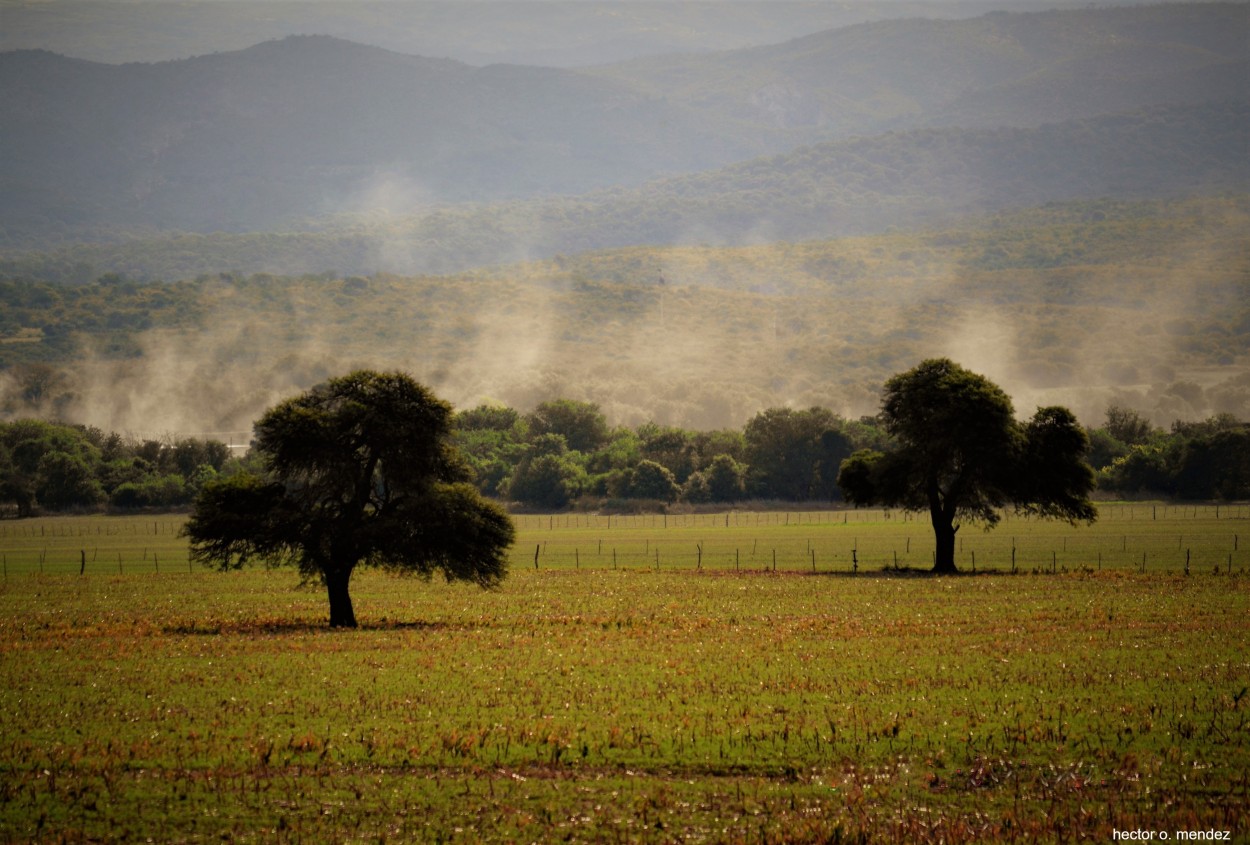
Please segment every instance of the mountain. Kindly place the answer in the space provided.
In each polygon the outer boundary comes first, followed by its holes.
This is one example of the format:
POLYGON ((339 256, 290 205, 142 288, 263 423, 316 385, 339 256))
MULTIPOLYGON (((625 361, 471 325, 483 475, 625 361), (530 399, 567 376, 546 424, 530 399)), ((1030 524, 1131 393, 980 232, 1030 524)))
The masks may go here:
POLYGON ((332 0, 271 0, 223 3, 216 0, 0 0, 0 50, 45 49, 72 57, 113 64, 164 61, 245 48, 260 42, 298 34, 319 33, 405 53, 450 58, 476 65, 500 63, 566 67, 595 65, 654 55, 722 50, 778 42, 810 33, 885 18, 968 18, 1008 5, 1017 10, 1085 6, 1086 0, 855 0, 834 3, 827 0, 545 0, 332 0))
POLYGON ((639 181, 660 171, 695 169, 733 160, 752 149, 701 128, 692 115, 613 81, 560 70, 503 66, 476 68, 456 62, 408 56, 325 37, 311 36, 266 43, 240 52, 159 64, 108 66, 35 51, 0 54, 0 145, 7 151, 0 168, 1 213, 8 223, 18 216, 67 224, 105 218, 124 225, 208 230, 268 228, 292 218, 398 202, 409 208, 425 203, 582 191, 601 185, 639 181))
POLYGON ((656 93, 720 120, 729 117, 744 125, 770 124, 803 141, 924 126, 1027 126, 1160 104, 1249 97, 1250 5, 1242 4, 1184 4, 1026 13, 997 12, 969 20, 906 19, 862 24, 813 34, 780 44, 711 55, 687 55, 632 61, 595 70, 596 74, 656 93))
POLYGON ((0 272, 79 282, 107 269, 136 278, 186 278, 223 271, 294 273, 343 272, 452 273, 480 266, 636 244, 741 244, 837 237, 940 224, 960 216, 1101 197, 1146 198, 1250 193, 1250 104, 1237 102, 1168 106, 1024 129, 926 129, 817 144, 782 155, 753 159, 718 170, 654 181, 634 190, 616 188, 580 196, 439 209, 416 215, 344 215, 303 232, 196 235, 173 234, 115 245, 80 245, 37 256, 0 260, 0 272))
POLYGON ((504 65, 475 67, 448 59, 421 58, 322 36, 292 37, 233 52, 152 64, 104 65, 33 50, 0 55, 0 244, 33 246, 151 230, 230 231, 289 229, 298 221, 345 212, 381 211, 407 216, 465 200, 482 203, 636 186, 657 178, 717 169, 739 161, 827 141, 928 127, 1029 127, 1148 107, 1247 99, 1249 5, 1216 3, 991 15, 969 20, 896 20, 831 30, 766 47, 646 60, 579 71, 504 65))

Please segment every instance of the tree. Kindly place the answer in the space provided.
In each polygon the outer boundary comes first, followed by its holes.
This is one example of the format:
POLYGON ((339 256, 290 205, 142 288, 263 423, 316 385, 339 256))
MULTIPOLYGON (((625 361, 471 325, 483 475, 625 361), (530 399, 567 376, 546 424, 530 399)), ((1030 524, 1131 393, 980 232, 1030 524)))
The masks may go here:
POLYGON ((675 427, 661 426, 649 421, 638 428, 638 434, 641 441, 641 457, 668 469, 678 484, 683 484, 696 469, 697 449, 694 436, 691 432, 675 427))
POLYGON ((999 510, 1009 505, 1021 512, 1043 517, 1092 522, 1097 514, 1088 497, 1094 486, 1093 472, 1083 459, 1089 440, 1071 412, 1061 407, 1040 408, 1028 424, 1017 423, 1010 398, 994 383, 946 359, 932 359, 886 381, 881 419, 898 446, 889 452, 861 450, 844 461, 837 480, 848 500, 858 505, 877 504, 929 511, 935 535, 935 573, 956 573, 954 551, 959 519, 991 528, 1000 520, 999 510))
POLYGON ((1106 420, 1105 430, 1114 438, 1127 446, 1133 446, 1143 444, 1149 441, 1155 430, 1149 421, 1138 412, 1123 406, 1113 404, 1107 408, 1105 412, 1106 420))
POLYGON ((97 505, 105 499, 104 491, 96 479, 92 465, 79 454, 72 454, 62 451, 52 451, 44 454, 40 459, 38 465, 36 496, 41 505, 53 510, 63 510, 74 507, 91 507, 97 505))
POLYGON ((205 484, 185 529, 194 558, 224 570, 242 566, 253 559, 295 566, 305 578, 319 580, 327 589, 331 627, 357 626, 348 587, 353 570, 363 565, 429 578, 437 570, 449 580, 468 580, 490 588, 506 575, 506 551, 515 538, 509 516, 466 483, 467 472, 449 442, 451 408, 405 374, 360 371, 329 381, 270 409, 256 425, 255 449, 265 458, 265 473, 244 472, 205 484))
POLYGON ((546 453, 532 455, 522 459, 507 484, 509 496, 519 502, 546 508, 562 508, 581 493, 585 478, 585 472, 566 455, 546 453))
POLYGON ((31 419, 23 419, 0 425, 0 446, 6 447, 8 452, 3 478, 0 482, 0 497, 16 502, 19 517, 32 516, 37 505, 54 509, 95 505, 103 499, 103 491, 95 477, 100 463, 100 450, 87 439, 85 431, 79 428, 31 419))
POLYGON ((547 434, 558 434, 564 437, 570 450, 590 454, 609 440, 609 430, 605 418, 597 404, 565 399, 558 399, 541 403, 527 417, 531 435, 535 437, 547 434))
POLYGON ((673 473, 666 467, 654 461, 642 459, 632 471, 630 482, 631 498, 656 500, 668 503, 675 501, 680 492, 680 487, 676 481, 673 473))
POLYGON ((756 494, 794 501, 808 500, 818 495, 832 495, 832 486, 821 484, 822 475, 831 481, 835 478, 841 461, 850 453, 849 448, 842 450, 846 440, 837 433, 844 422, 829 409, 814 407, 804 410, 771 408, 757 414, 745 427, 746 456, 756 494))
POLYGON ((716 456, 704 471, 709 496, 712 501, 721 502, 733 502, 744 498, 746 469, 729 455, 722 454, 716 456))
POLYGON ((1237 429, 1224 429, 1212 434, 1195 437, 1186 441, 1179 451, 1175 479, 1175 491, 1180 497, 1190 499, 1206 499, 1218 497, 1227 500, 1250 498, 1250 426, 1237 429))

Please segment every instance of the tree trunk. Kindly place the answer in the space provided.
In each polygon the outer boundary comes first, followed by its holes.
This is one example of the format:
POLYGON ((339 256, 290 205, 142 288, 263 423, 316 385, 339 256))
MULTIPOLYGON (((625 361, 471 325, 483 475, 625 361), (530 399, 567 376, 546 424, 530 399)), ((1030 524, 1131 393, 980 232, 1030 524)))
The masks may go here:
POLYGON ((934 524, 935 542, 936 540, 934 566, 932 571, 937 574, 953 574, 958 572, 955 562, 955 539, 958 528, 953 526, 948 522, 943 524, 936 520, 934 524))
POLYGON ((955 509, 947 506, 948 493, 944 496, 936 477, 929 477, 926 486, 926 494, 929 505, 931 520, 935 536, 935 550, 933 574, 953 574, 958 572, 955 563, 955 536, 959 528, 954 525, 955 509))
POLYGON ((944 508, 937 506, 931 506, 931 517, 935 538, 935 552, 934 565, 932 572, 936 574, 953 574, 958 572, 955 562, 955 540, 958 527, 953 524, 953 516, 946 513, 944 508))
POLYGON ((325 581, 328 592, 330 611, 329 625, 334 628, 356 628, 357 624, 349 591, 350 567, 325 573, 325 581))

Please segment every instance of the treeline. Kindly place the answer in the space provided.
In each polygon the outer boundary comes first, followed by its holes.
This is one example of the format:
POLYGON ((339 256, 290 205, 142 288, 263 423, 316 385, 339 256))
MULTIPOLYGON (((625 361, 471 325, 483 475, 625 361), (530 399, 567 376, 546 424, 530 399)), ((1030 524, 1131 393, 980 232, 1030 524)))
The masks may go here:
POLYGON ((0 424, 0 510, 22 518, 40 512, 94 510, 107 506, 118 509, 177 508, 188 505, 207 481, 231 470, 231 453, 225 443, 204 439, 137 440, 91 427, 26 419, 0 424))
MULTIPOLYGON (((835 481, 842 462, 858 449, 887 449, 890 439, 875 417, 849 420, 825 408, 771 408, 757 414, 741 429, 695 431, 648 422, 636 427, 610 426, 597 404, 565 399, 543 402, 527 414, 506 406, 483 405, 456 413, 454 439, 480 492, 524 509, 549 510, 567 509, 656 510, 676 503, 726 505, 744 501, 837 502, 843 497, 835 481)), ((188 505, 208 480, 239 470, 250 458, 233 456, 225 443, 196 439, 136 440, 90 427, 23 419, 0 425, 0 507, 17 516, 77 509, 179 508, 188 505)), ((1155 428, 1136 411, 1112 405, 1103 426, 1088 430, 1091 462, 1102 494, 1204 500, 1250 499, 1250 424, 1225 414, 1199 422, 1175 422, 1170 431, 1155 428)))
POLYGON ((1146 495, 1189 500, 1217 499, 1237 500, 1250 498, 1250 424, 1227 414, 1220 414, 1199 422, 1176 421, 1169 432, 1156 428, 1135 411, 1117 406, 1108 408, 1106 426, 1091 432, 1091 464, 1099 467, 1098 482, 1100 489, 1127 495, 1146 495))
POLYGON ((750 498, 801 501, 840 499, 836 478, 841 462, 857 449, 882 445, 885 436, 872 421, 849 421, 822 407, 803 410, 775 408, 760 412, 740 430, 695 431, 649 423, 638 426, 610 428, 596 404, 561 399, 542 403, 527 415, 506 407, 483 406, 457 414, 455 438, 483 493, 537 508, 563 508, 580 499, 610 507, 637 506, 639 500, 655 504, 688 503, 730 503, 750 498))
MULTIPOLYGON (((544 402, 528 415, 506 407, 483 406, 457 414, 457 442, 469 462, 483 493, 537 508, 562 508, 578 502, 588 506, 628 507, 644 500, 657 505, 677 502, 727 504, 747 499, 795 502, 837 502, 843 497, 835 481, 842 461, 857 450, 887 448, 891 439, 874 416, 850 421, 820 406, 807 409, 772 408, 758 413, 742 429, 701 432, 649 423, 633 428, 609 428, 597 405, 567 400, 544 402)), ((1250 424, 1225 413, 1200 422, 1175 422, 1170 432, 1155 428, 1138 412, 1112 405, 1103 426, 1087 430, 1091 446, 1087 460, 1097 470, 1098 486, 1104 494, 1230 500, 1250 498, 1250 424)))

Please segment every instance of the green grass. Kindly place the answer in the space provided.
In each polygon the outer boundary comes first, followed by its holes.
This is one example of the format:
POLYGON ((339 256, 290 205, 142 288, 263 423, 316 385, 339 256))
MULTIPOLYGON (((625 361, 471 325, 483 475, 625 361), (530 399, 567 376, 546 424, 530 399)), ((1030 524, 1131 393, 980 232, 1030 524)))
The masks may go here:
MULTIPOLYGON (((540 569, 657 569, 661 569, 774 570, 780 571, 813 572, 828 574, 879 571, 883 569, 928 569, 932 564, 933 533, 925 515, 879 510, 825 510, 819 511, 607 516, 580 514, 515 516, 520 535, 512 556, 512 570, 533 569, 536 550, 540 569)), ((1191 571, 1250 571, 1250 505, 1103 504, 1093 527, 1007 516, 993 532, 966 525, 957 539, 957 563, 964 571, 1012 571, 1013 552, 1016 572, 1120 569, 1150 572, 1184 572, 1187 560, 1191 571)), ((184 517, 169 514, 145 517, 95 516, 0 522, 0 553, 5 573, 78 574, 190 573, 199 569, 188 564, 186 541, 178 536, 184 517)))
POLYGON ((1111 841, 1113 830, 1228 830, 1245 840, 1250 765, 1250 582, 1244 575, 1246 510, 1137 507, 1110 509, 1092 529, 1010 519, 993 534, 968 534, 991 576, 935 579, 881 572, 883 554, 912 538, 911 567, 929 555, 925 525, 878 512, 703 515, 656 517, 521 517, 512 575, 498 591, 360 573, 352 585, 361 631, 326 630, 324 596, 289 571, 189 572, 173 517, 52 519, 0 525, 8 572, 0 587, 0 834, 3 841, 523 841, 784 842, 852 840, 922 842, 1111 841), (1125 562, 1091 566, 1089 553, 1127 544, 1125 562), (1051 575, 1049 547, 1066 539, 1070 550, 1051 575), (851 578, 847 551, 858 543, 860 572, 851 578), (1020 574, 1009 576, 1009 552, 1015 536, 1020 574), (1193 549, 1186 577, 1177 545, 1193 549), (1149 555, 1146 574, 1134 571, 1142 549, 1149 555))

